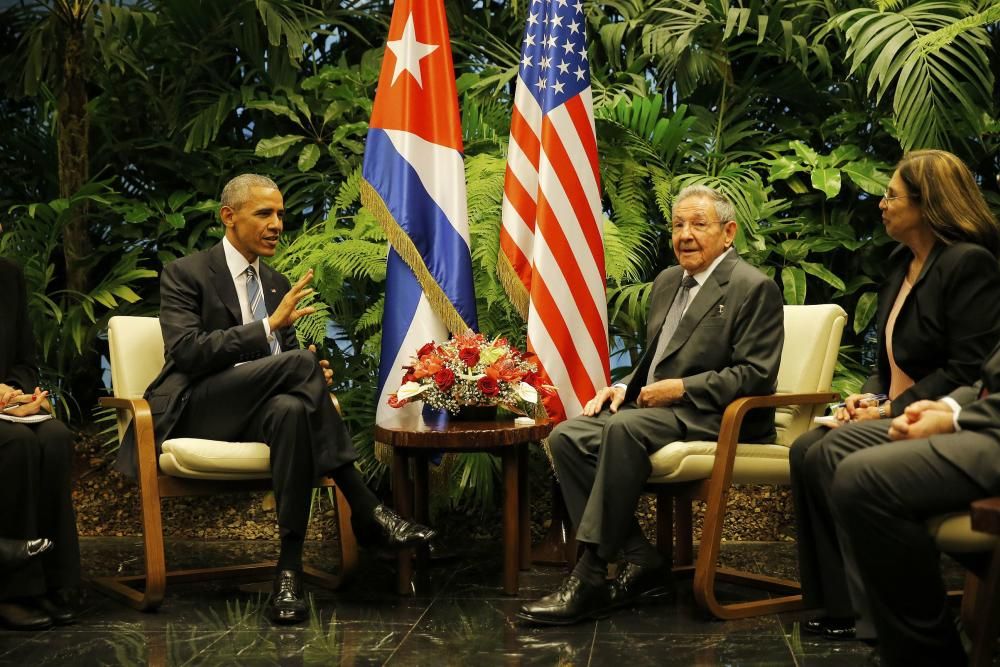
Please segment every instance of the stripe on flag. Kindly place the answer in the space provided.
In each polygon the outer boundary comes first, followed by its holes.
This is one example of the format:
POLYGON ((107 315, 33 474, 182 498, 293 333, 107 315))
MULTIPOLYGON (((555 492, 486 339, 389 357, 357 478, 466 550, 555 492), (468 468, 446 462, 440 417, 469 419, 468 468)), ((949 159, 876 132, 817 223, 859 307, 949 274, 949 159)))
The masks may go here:
POLYGON ((421 346, 430 341, 443 342, 452 333, 478 329, 472 275, 460 124, 450 42, 442 0, 396 0, 367 140, 363 168, 362 201, 381 223, 390 241, 387 272, 376 423, 385 426, 412 424, 419 416, 419 402, 398 409, 388 406, 388 395, 398 389, 404 370, 421 346))
POLYGON ((557 395, 546 399, 545 408, 555 421, 580 415, 584 403, 610 382, 607 330, 606 283, 598 160, 585 37, 585 24, 582 0, 534 0, 527 20, 513 110, 503 202, 498 274, 513 304, 528 321, 528 349, 536 354, 546 379, 558 389, 557 395))

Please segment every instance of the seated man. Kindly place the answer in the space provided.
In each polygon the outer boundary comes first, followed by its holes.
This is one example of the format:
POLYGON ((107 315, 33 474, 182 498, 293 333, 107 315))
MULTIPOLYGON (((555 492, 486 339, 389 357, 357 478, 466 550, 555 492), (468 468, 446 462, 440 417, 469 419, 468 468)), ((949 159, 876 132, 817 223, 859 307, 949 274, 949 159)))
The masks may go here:
POLYGON ((832 500, 838 525, 849 541, 851 557, 862 581, 866 600, 854 604, 871 615, 878 635, 878 650, 886 665, 965 665, 967 659, 949 608, 936 546, 925 525, 927 519, 938 514, 966 511, 974 500, 1000 494, 1000 379, 1000 345, 984 361, 981 384, 960 388, 940 401, 916 401, 892 422, 887 438, 897 442, 851 453, 839 463, 833 478, 832 500))
MULTIPOLYGON (((783 341, 783 302, 775 282, 742 260, 732 248, 737 229, 733 205, 725 196, 705 186, 689 186, 676 195, 672 213, 672 245, 679 264, 660 273, 653 284, 647 328, 648 348, 631 374, 620 384, 600 390, 584 407, 583 416, 561 423, 550 435, 550 447, 557 476, 583 552, 573 572, 554 593, 521 607, 520 618, 543 624, 570 624, 605 613, 608 609, 666 592, 673 581, 658 552, 645 538, 635 516, 638 501, 651 470, 649 455, 673 441, 717 438, 724 409, 736 397, 774 392, 783 341), (612 585, 606 584, 607 565, 623 550, 625 561, 612 585)), ((773 410, 756 410, 747 415, 741 436, 746 442, 771 442, 775 436, 773 410)))
MULTIPOLYGON (((273 593, 267 611, 275 623, 299 623, 308 617, 301 582, 302 550, 308 521, 313 484, 321 474, 331 477, 351 504, 353 525, 361 543, 400 548, 429 540, 435 533, 426 527, 406 521, 378 501, 353 465, 357 457, 348 433, 327 392, 333 375, 325 361, 317 362, 313 349, 300 350, 292 324, 300 317, 315 311, 311 307, 298 309, 298 302, 314 290, 307 287, 314 274, 310 269, 294 286, 258 259, 274 255, 283 226, 283 198, 274 181, 248 173, 232 179, 222 191, 220 214, 226 232, 223 241, 207 251, 198 252, 167 265, 162 272, 160 321, 165 345, 165 366, 144 394, 154 416, 156 446, 172 436, 238 441, 262 441, 269 445, 281 545, 273 593)), ((136 451, 130 436, 121 446, 116 467, 127 475, 136 476, 136 451)))

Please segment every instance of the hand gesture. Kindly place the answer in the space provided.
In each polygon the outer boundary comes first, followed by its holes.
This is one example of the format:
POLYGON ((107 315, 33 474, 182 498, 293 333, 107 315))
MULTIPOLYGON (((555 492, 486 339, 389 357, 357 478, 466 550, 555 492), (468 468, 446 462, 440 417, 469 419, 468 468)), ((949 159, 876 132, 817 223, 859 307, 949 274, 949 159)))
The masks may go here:
MULTIPOLYGON (((836 409, 834 416, 839 422, 844 423, 852 421, 862 421, 881 418, 878 408, 878 401, 870 394, 851 394, 845 401, 845 406, 836 409)), ((883 405, 884 414, 891 414, 891 402, 887 401, 883 405)))
MULTIPOLYGON (((327 386, 331 386, 333 381, 333 372, 330 366, 330 361, 321 358, 318 362, 323 371, 324 376, 327 386)), ((314 354, 318 353, 315 344, 310 344, 307 349, 314 354)))
POLYGON ((624 400, 625 394, 625 389, 619 385, 615 387, 606 387, 598 391, 594 398, 587 402, 583 408, 583 415, 588 416, 594 416, 600 413, 605 403, 610 401, 609 409, 612 413, 616 413, 618 408, 624 400))
POLYGON ((641 408, 667 406, 680 401, 684 393, 684 385, 682 379, 669 378, 652 383, 642 388, 637 399, 637 405, 641 408))
POLYGON ((18 407, 5 410, 3 414, 19 417, 26 417, 35 415, 42 411, 51 412, 51 407, 47 399, 49 391, 43 391, 37 386, 32 395, 26 395, 22 394, 11 401, 20 405, 18 407))
POLYGON ((284 296, 275 311, 269 316, 268 321, 271 331, 275 332, 291 325, 301 317, 316 312, 315 307, 309 306, 297 310, 298 302, 315 291, 307 287, 314 275, 314 271, 310 268, 291 288, 284 296))
POLYGON ((954 432, 954 414, 950 405, 942 401, 921 400, 908 405, 903 414, 893 420, 890 427, 889 435, 892 440, 900 440, 924 438, 934 435, 950 433, 954 432))
POLYGON ((0 409, 4 408, 9 403, 23 395, 23 392, 8 385, 0 383, 0 409))

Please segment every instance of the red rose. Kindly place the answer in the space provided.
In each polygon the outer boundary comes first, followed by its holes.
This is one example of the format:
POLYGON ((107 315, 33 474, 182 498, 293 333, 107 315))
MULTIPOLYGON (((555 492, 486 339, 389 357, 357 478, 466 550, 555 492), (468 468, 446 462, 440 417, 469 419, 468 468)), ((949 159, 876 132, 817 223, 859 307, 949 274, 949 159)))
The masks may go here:
POLYGON ((522 376, 521 381, 526 383, 537 389, 539 384, 540 379, 535 371, 529 371, 522 376))
POLYGON ((431 353, 435 348, 435 343, 431 342, 424 345, 418 350, 417 355, 418 358, 422 357, 427 354, 431 353))
POLYGON ((405 384, 409 382, 413 382, 417 380, 418 378, 411 372, 412 373, 408 373, 403 377, 402 384, 405 384))
POLYGON ((478 349, 471 347, 464 347, 459 352, 459 359, 465 363, 469 367, 474 367, 479 362, 480 354, 478 349))
POLYGON ((499 388, 496 380, 488 376, 482 376, 477 382, 477 387, 485 396, 492 397, 499 394, 499 388))
POLYGON ((454 385, 455 379, 455 373, 450 369, 444 368, 434 374, 433 378, 438 388, 442 391, 446 391, 454 385))

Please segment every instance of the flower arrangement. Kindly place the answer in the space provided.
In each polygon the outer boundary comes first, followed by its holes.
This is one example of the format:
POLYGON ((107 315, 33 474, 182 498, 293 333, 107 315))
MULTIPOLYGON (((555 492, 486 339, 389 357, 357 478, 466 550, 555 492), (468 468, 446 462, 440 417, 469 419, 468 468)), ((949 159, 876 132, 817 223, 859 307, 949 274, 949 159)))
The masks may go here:
POLYGON ((411 365, 405 367, 401 387, 387 399, 390 406, 398 408, 418 399, 433 407, 457 414, 462 406, 500 406, 516 414, 526 415, 530 406, 537 404, 540 395, 548 395, 554 391, 554 387, 542 383, 537 366, 531 359, 532 355, 525 355, 509 344, 505 338, 487 339, 481 334, 469 332, 455 337, 441 344, 427 343, 421 347, 411 365))

